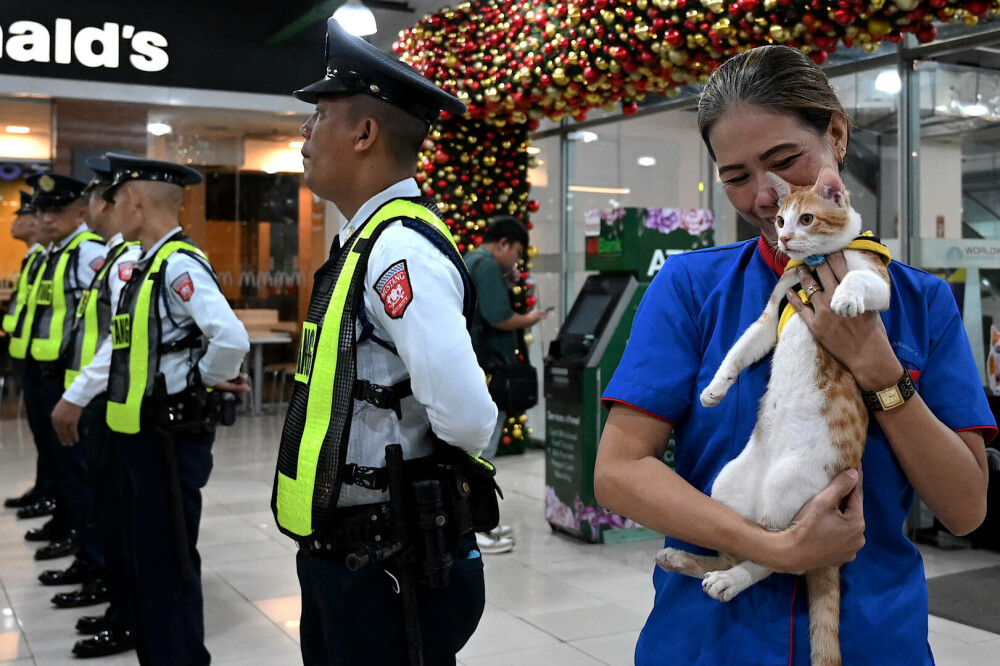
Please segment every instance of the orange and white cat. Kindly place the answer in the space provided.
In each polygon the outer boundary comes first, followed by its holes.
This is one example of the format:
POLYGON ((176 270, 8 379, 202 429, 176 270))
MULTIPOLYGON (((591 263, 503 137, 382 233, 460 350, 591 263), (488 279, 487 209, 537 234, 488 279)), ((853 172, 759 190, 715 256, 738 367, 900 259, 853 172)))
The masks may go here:
MULTIPOLYGON (((869 418, 858 387, 849 371, 816 342, 801 316, 792 316, 778 336, 779 310, 787 290, 799 281, 797 270, 787 270, 779 280, 761 316, 740 336, 699 398, 704 406, 717 406, 742 370, 774 349, 770 381, 760 405, 756 426, 744 450, 721 470, 711 489, 711 496, 768 529, 783 530, 803 506, 844 469, 860 467, 869 418)), ((805 260, 843 250, 849 271, 834 292, 830 307, 840 315, 852 317, 866 312, 887 310, 890 302, 889 275, 880 257, 872 251, 845 249, 861 232, 861 217, 852 209, 843 183, 833 168, 823 168, 814 186, 792 187, 772 173, 767 173, 778 195, 779 211, 775 220, 779 249, 792 259, 805 260)), ((703 578, 703 590, 716 600, 727 601, 773 572, 765 567, 721 553, 719 557, 700 556, 669 548, 657 553, 657 561, 665 569, 703 578)), ((805 572, 809 599, 811 653, 813 666, 840 664, 839 635, 840 584, 838 567, 805 572)))

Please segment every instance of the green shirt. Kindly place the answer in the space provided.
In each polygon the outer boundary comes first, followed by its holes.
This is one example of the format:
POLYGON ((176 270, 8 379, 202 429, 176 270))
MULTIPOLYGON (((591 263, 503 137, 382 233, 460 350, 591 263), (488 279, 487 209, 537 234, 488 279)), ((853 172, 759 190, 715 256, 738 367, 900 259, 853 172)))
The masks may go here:
POLYGON ((511 306, 510 291, 498 262, 487 249, 477 248, 465 256, 465 261, 477 293, 478 301, 472 328, 472 343, 480 365, 484 368, 499 365, 508 365, 516 362, 517 336, 514 330, 507 331, 496 328, 496 325, 508 319, 515 314, 511 306))

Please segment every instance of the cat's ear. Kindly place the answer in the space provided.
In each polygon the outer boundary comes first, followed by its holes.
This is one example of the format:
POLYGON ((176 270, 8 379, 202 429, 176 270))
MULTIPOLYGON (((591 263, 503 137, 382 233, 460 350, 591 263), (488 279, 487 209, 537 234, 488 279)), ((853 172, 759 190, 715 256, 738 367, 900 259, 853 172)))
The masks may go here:
POLYGON ((779 206, 790 193, 790 187, 788 183, 772 172, 766 172, 766 176, 776 191, 778 198, 778 204, 779 206))
POLYGON ((846 206, 846 197, 847 195, 845 186, 837 171, 831 167, 827 166, 821 170, 814 188, 814 192, 829 201, 840 207, 846 206))

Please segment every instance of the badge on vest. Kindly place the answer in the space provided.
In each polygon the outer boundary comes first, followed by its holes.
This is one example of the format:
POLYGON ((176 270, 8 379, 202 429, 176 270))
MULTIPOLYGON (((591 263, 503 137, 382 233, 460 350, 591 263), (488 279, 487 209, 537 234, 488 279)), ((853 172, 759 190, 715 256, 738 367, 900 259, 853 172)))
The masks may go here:
POLYGON ((134 264, 133 262, 121 262, 118 267, 118 275, 120 280, 124 282, 130 281, 133 272, 134 264))
POLYGON ((39 288, 37 294, 37 304, 40 305, 47 306, 52 304, 53 288, 53 282, 50 280, 44 280, 39 284, 39 288))
POLYGON ((113 350, 129 348, 131 339, 131 326, 130 315, 126 313, 114 316, 112 322, 112 336, 113 350))
POLYGON ((99 271, 105 265, 106 261, 106 257, 100 257, 90 262, 90 267, 95 273, 99 271))
POLYGON ((316 323, 304 322, 303 327, 300 348, 296 366, 296 372, 294 378, 297 381, 308 384, 311 374, 316 347, 319 335, 318 327, 316 323))
POLYGON ((171 287, 181 298, 185 302, 189 301, 194 292, 194 285, 189 273, 185 272, 171 283, 171 287))
POLYGON ((406 260, 401 260, 389 267, 379 278, 375 287, 383 303, 386 313, 394 320, 402 317, 413 296, 411 285, 408 278, 406 260))

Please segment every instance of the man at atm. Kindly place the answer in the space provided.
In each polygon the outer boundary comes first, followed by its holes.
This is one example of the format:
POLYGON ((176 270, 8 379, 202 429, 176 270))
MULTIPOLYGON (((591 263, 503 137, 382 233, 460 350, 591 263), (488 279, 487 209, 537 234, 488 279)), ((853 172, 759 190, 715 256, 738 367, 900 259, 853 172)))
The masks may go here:
MULTIPOLYGON (((536 309, 524 314, 517 313, 512 309, 510 291, 512 282, 508 279, 529 244, 527 228, 519 219, 509 216, 498 216, 493 219, 485 232, 481 246, 465 255, 465 261, 476 290, 478 300, 471 333, 472 343, 479 363, 489 377, 500 368, 517 363, 517 330, 530 327, 547 316, 547 312, 536 309)), ((482 553, 504 553, 513 549, 514 541, 511 527, 500 524, 488 534, 477 534, 477 543, 482 553)), ((508 414, 498 401, 498 418, 488 449, 482 453, 482 457, 488 459, 495 456, 508 414)))

